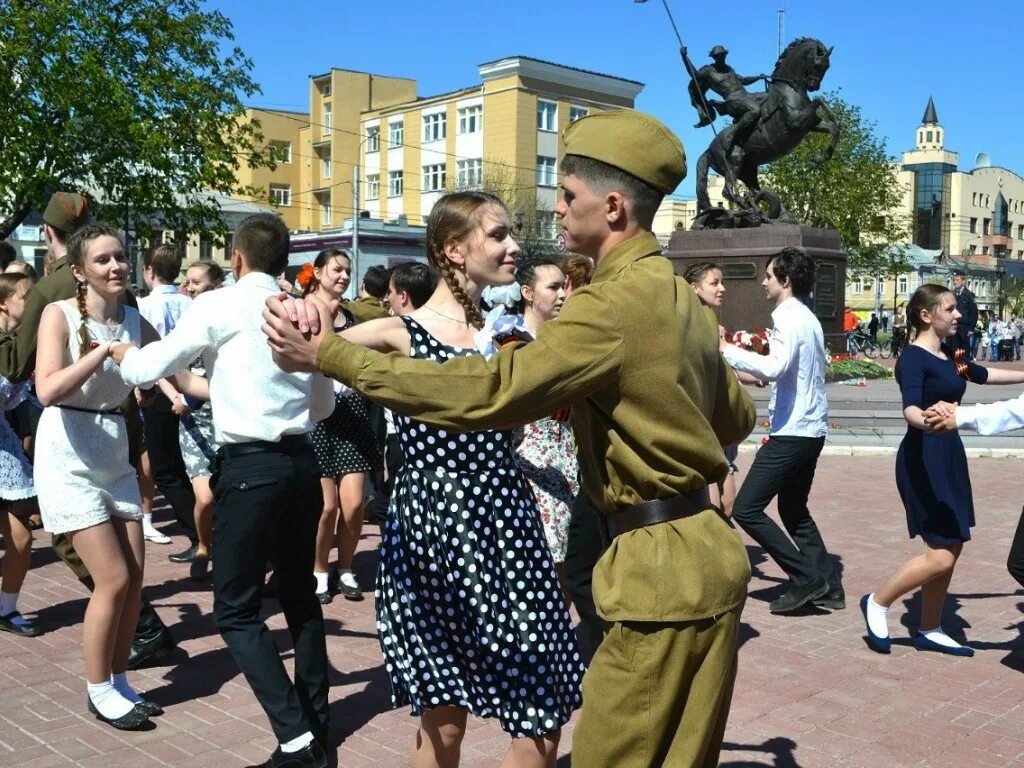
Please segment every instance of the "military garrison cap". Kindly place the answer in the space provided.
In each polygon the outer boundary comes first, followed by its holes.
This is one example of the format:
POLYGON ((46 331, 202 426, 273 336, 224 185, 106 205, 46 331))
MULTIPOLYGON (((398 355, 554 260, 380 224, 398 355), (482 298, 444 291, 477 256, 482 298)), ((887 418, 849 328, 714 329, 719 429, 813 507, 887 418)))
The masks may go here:
POLYGON ((640 179, 664 194, 670 194, 686 176, 687 168, 684 146, 671 130, 653 116, 634 110, 620 109, 593 114, 573 122, 563 133, 565 153, 587 157, 617 168, 640 179))
POLYGON ((51 197, 43 213, 43 222, 68 235, 74 232, 88 221, 88 202, 86 198, 78 193, 64 192, 56 192, 51 197))

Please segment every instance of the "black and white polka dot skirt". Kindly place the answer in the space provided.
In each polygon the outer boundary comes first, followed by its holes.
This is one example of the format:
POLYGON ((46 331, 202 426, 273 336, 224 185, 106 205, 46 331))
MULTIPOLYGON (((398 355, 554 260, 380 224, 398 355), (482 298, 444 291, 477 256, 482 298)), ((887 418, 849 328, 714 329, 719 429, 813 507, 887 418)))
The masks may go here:
POLYGON ((380 471, 383 467, 383 456, 382 449, 373 431, 368 411, 369 401, 362 395, 352 392, 335 396, 335 408, 331 415, 317 424, 311 438, 322 477, 338 477, 347 473, 380 471))

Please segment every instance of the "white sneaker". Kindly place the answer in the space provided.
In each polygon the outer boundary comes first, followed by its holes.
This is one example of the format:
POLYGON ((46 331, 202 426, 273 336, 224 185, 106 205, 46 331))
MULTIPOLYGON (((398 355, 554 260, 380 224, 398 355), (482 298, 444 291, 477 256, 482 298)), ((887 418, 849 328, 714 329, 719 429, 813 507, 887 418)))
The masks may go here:
POLYGON ((153 527, 144 525, 143 527, 145 540, 162 545, 170 544, 172 542, 172 538, 162 533, 153 527))

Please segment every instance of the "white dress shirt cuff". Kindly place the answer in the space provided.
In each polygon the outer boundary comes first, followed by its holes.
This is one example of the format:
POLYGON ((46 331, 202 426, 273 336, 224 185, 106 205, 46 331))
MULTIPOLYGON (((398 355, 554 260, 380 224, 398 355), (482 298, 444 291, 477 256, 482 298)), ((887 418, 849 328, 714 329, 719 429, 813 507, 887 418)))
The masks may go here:
POLYGON ((145 371, 140 370, 137 364, 139 359, 140 349, 133 347, 126 351, 123 359, 120 365, 120 370, 122 378, 127 384, 145 389, 149 389, 157 383, 162 376, 157 376, 154 378, 145 378, 145 371))
POLYGON ((974 430, 984 435, 991 435, 1014 430, 1024 428, 1024 396, 1014 400, 968 406, 957 406, 955 417, 958 428, 974 430))

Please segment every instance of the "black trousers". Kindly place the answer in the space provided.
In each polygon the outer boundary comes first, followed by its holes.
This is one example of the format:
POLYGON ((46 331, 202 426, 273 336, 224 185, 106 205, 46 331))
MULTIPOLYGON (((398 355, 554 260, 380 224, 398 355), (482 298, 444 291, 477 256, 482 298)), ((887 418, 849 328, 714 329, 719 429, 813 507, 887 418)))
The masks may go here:
POLYGON ((787 574, 794 585, 801 586, 823 577, 834 587, 839 586, 831 558, 807 506, 807 502, 818 458, 824 445, 824 437, 772 436, 760 449, 737 495, 733 509, 733 518, 787 574), (790 537, 764 512, 767 505, 777 496, 780 519, 790 537))
POLYGON ((171 506, 176 518, 193 544, 198 541, 194 519, 195 495, 182 458, 179 440, 179 417, 171 411, 171 402, 158 390, 152 404, 144 408, 144 423, 146 443, 155 484, 171 506))
POLYGON ((578 631, 582 655, 588 660, 592 657, 602 639, 607 625, 597 613, 592 592, 592 576, 593 570, 604 549, 599 526, 599 519, 582 492, 576 496, 570 518, 565 564, 565 574, 567 585, 581 620, 578 631))
POLYGON ((1022 509, 1022 513, 1012 542, 1007 562, 1007 568, 1012 577, 1024 588, 1024 509, 1022 509))
POLYGON ((218 557, 213 571, 214 619, 220 633, 268 717, 279 742, 290 741, 308 731, 321 738, 326 738, 328 725, 328 667, 322 611, 315 594, 313 571, 316 530, 323 502, 318 466, 309 440, 284 440, 281 449, 231 457, 222 448, 215 462, 211 484, 215 500, 213 544, 218 557), (278 582, 279 601, 293 641, 295 665, 295 682, 289 677, 271 633, 259 616, 264 586, 266 562, 271 562, 278 582))

